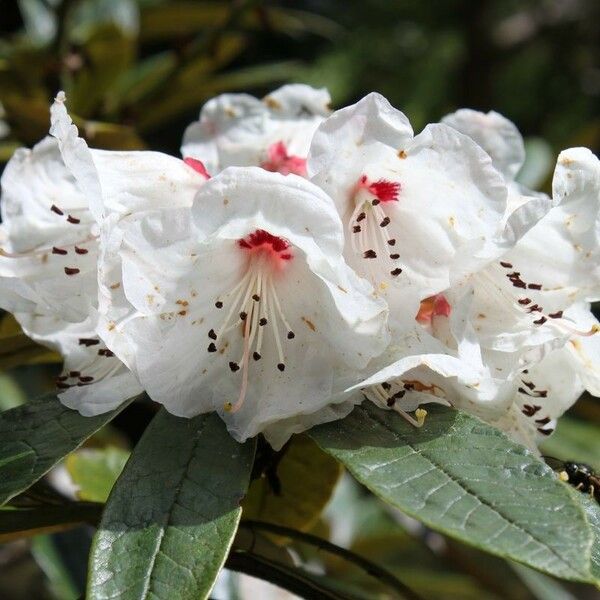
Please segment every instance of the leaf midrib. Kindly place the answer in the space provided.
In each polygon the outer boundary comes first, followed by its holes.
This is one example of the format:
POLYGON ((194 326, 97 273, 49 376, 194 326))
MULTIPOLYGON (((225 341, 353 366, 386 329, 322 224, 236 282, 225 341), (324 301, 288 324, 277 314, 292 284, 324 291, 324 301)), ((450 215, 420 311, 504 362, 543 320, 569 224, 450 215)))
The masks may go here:
MULTIPOLYGON (((526 531, 518 524, 505 515, 502 511, 495 507, 487 501, 481 498, 464 483, 451 475, 431 457, 425 451, 417 450, 415 446, 403 437, 396 430, 389 427, 385 421, 381 420, 371 413, 366 416, 387 431, 392 433, 396 440, 409 447, 415 455, 422 456, 432 465, 440 471, 483 506, 485 506, 501 517, 505 522, 514 527, 519 531, 529 537, 543 548, 546 549, 562 563, 569 567, 575 573, 587 580, 589 576, 579 568, 572 565, 571 562, 566 560, 552 548, 531 533, 526 531)), ((589 563, 589 556, 593 539, 588 535, 588 545, 586 553, 589 563)), ((404 508, 403 506, 402 510, 421 520, 422 516, 404 508)), ((370 484, 365 481, 365 485, 370 488, 370 484)), ((503 556, 508 556, 504 552, 503 556)))

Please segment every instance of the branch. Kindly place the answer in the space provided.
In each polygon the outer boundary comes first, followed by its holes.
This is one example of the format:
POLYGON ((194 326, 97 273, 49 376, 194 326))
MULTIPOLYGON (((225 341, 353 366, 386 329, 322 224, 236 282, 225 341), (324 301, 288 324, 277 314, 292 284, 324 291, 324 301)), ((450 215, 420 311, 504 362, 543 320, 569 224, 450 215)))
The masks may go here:
POLYGON ((422 600, 421 597, 387 570, 356 554, 346 549, 340 547, 328 541, 308 533, 303 532, 282 526, 260 521, 245 520, 240 523, 240 527, 265 531, 282 536, 294 539, 316 547, 339 557, 354 564, 371 576, 381 581, 391 588, 395 590, 408 600, 422 600))

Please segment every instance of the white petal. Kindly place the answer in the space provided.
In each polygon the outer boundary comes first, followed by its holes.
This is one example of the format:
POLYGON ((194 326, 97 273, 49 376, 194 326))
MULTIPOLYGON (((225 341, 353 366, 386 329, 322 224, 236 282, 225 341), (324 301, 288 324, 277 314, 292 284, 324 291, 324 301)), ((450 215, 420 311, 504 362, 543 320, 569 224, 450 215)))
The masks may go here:
POLYGON ((479 268, 500 252, 507 241, 500 239, 507 199, 507 190, 502 176, 492 167, 489 156, 469 138, 444 125, 430 125, 414 139, 407 118, 377 94, 370 94, 355 105, 336 112, 320 126, 314 137, 309 157, 309 173, 314 181, 333 198, 347 230, 346 258, 359 274, 369 279, 376 288, 392 283, 401 288, 414 287, 420 300, 435 294, 479 268), (374 198, 380 201, 376 208, 370 206, 374 198), (377 185, 384 188, 379 199, 377 185))
POLYGON ((122 266, 122 282, 116 289, 115 302, 106 304, 100 332, 112 350, 134 370, 150 396, 175 414, 189 416, 218 409, 236 439, 244 439, 281 420, 314 413, 329 404, 334 394, 347 387, 355 372, 387 345, 385 303, 371 298, 372 289, 352 273, 341 259, 341 226, 332 202, 322 191, 300 177, 279 175, 254 168, 231 168, 210 180, 198 193, 192 210, 193 218, 186 220, 185 211, 161 211, 121 220, 116 227, 122 266), (260 229, 287 241, 292 256, 281 275, 273 276, 273 289, 262 288, 260 296, 271 299, 259 360, 248 363, 249 383, 243 404, 237 412, 226 413, 225 403, 235 404, 242 385, 243 372, 231 372, 229 362, 243 364, 243 322, 219 333, 214 352, 208 352, 210 330, 219 331, 230 309, 235 325, 239 309, 228 294, 244 276, 248 262, 240 241, 260 229), (273 333, 277 329, 284 355, 280 358, 273 333), (285 364, 285 371, 276 369, 279 362, 285 364), (295 335, 287 339, 288 327, 295 335), (274 306, 277 301, 284 316, 274 306), (215 305, 224 300, 223 309, 215 305))
MULTIPOLYGON (((261 101, 246 94, 224 94, 211 100, 202 108, 199 120, 188 127, 185 132, 181 152, 184 157, 191 157, 201 160, 212 175, 229 166, 257 166, 268 164, 269 148, 282 143, 287 155, 301 160, 305 159, 314 130, 328 113, 329 93, 323 89, 315 89, 305 85, 294 84, 285 86, 271 93, 261 101)), ((272 165, 268 170, 279 170, 272 165)))
POLYGON ((441 121, 468 136, 478 144, 491 156, 494 166, 508 179, 514 179, 524 162, 525 158, 525 149, 523 139, 515 124, 495 111, 485 113, 469 109, 461 109, 444 117, 441 121))

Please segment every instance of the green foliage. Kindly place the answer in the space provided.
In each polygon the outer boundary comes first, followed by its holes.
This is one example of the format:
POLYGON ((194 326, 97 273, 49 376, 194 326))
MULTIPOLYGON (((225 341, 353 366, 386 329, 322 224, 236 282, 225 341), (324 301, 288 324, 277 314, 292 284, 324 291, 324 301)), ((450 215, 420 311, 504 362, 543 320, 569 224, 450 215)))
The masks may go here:
POLYGON ((75 411, 67 408, 53 395, 48 395, 26 404, 0 413, 0 486, 0 505, 29 487, 45 474, 70 452, 76 449, 96 431, 111 420, 127 403, 115 410, 95 417, 83 417, 75 411))
POLYGON ((578 581, 594 581, 590 568, 590 557, 593 535, 581 506, 574 498, 570 489, 559 481, 551 470, 522 447, 511 442, 500 432, 465 414, 439 408, 433 411, 423 428, 417 430, 395 413, 378 409, 366 404, 343 421, 317 427, 311 434, 320 446, 343 463, 355 477, 386 502, 423 522, 432 528, 492 553, 521 562, 551 574, 578 581))
POLYGON ((107 499, 112 488, 122 471, 129 457, 130 453, 117 447, 109 447, 101 449, 83 449, 71 454, 66 458, 65 466, 73 482, 78 488, 77 495, 81 500, 104 503, 107 499))
POLYGON ((206 598, 227 555, 237 528, 241 513, 240 503, 248 487, 254 452, 254 441, 241 446, 231 438, 217 415, 202 415, 190 420, 172 416, 163 409, 156 416, 138 444, 110 496, 95 538, 91 555, 88 598, 94 600, 109 598, 206 598))
POLYGON ((294 437, 277 459, 275 464, 267 465, 266 472, 252 483, 242 506, 245 519, 265 521, 305 531, 309 529, 315 524, 329 500, 341 473, 341 465, 334 459, 323 451, 306 435, 294 437))

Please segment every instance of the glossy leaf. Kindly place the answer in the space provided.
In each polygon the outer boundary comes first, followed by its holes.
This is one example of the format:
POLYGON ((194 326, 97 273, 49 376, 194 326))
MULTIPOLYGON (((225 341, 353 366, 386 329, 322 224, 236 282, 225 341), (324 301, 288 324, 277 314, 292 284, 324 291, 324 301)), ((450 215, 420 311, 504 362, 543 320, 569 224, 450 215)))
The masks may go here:
POLYGON ((330 498, 341 473, 341 465, 329 455, 321 450, 318 445, 307 436, 295 436, 284 450, 283 456, 270 473, 252 482, 247 496, 243 503, 244 519, 264 521, 306 531, 314 525, 330 498))
POLYGON ((163 410, 159 412, 145 432, 111 493, 92 547, 88 595, 89 600, 116 599, 153 599, 192 598, 199 600, 207 597, 224 562, 236 532, 241 512, 240 503, 247 489, 254 455, 254 441, 241 445, 234 441, 217 415, 201 415, 192 419, 177 418, 163 410))
POLYGON ((432 528, 494 554, 515 560, 562 578, 591 582, 590 563, 592 533, 580 505, 572 498, 571 491, 557 479, 554 473, 527 450, 511 441, 501 432, 464 413, 435 406, 422 429, 414 428, 394 412, 380 410, 368 403, 356 409, 345 420, 317 427, 310 433, 322 447, 343 463, 356 478, 382 499, 432 528))
POLYGON ((128 403, 127 401, 116 410, 94 417, 83 417, 77 412, 62 405, 55 395, 46 395, 32 402, 0 413, 0 505, 26 489, 39 479, 69 453, 76 449, 89 437, 118 414, 128 403))

